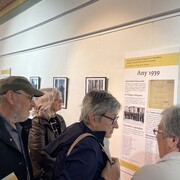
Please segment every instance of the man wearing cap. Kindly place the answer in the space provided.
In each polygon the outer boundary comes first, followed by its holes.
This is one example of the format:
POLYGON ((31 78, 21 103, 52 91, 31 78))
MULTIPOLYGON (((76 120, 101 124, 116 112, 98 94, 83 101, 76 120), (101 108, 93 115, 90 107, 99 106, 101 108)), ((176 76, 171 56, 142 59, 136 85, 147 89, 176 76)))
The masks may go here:
POLYGON ((35 97, 39 97, 43 95, 42 92, 34 88, 31 84, 25 77, 19 76, 10 76, 12 77, 5 78, 0 80, 0 179, 10 176, 15 177, 19 180, 28 180, 32 179, 32 169, 29 156, 27 137, 28 134, 24 132, 22 127, 18 122, 23 122, 29 117, 29 113, 32 108, 35 104, 32 98, 35 97))

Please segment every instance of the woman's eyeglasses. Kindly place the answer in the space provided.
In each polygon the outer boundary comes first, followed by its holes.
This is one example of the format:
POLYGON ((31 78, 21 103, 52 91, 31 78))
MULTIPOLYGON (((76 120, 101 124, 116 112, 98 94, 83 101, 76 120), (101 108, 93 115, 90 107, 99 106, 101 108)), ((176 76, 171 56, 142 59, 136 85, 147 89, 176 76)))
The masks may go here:
POLYGON ((112 125, 116 123, 119 117, 120 116, 118 116, 114 118, 109 117, 105 115, 102 115, 102 117, 104 117, 108 119, 112 120, 112 125))
POLYGON ((163 134, 163 131, 161 130, 153 129, 153 131, 154 135, 163 134))

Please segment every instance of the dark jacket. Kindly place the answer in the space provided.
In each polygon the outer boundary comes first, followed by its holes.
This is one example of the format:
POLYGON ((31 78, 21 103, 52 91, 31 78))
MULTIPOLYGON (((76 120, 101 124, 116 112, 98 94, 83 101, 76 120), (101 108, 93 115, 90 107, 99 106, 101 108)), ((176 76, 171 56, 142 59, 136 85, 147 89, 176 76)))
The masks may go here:
POLYGON ((49 120, 46 119, 41 117, 34 117, 32 121, 32 129, 30 130, 29 139, 29 143, 30 153, 32 161, 33 169, 34 179, 39 180, 37 179, 51 180, 52 178, 54 162, 55 162, 55 158, 51 158, 50 156, 41 154, 43 148, 51 142, 57 138, 58 134, 60 134, 65 130, 66 126, 65 122, 62 116, 58 115, 54 118, 52 118, 49 120), (51 126, 49 122, 53 121, 52 120, 57 122, 60 129, 59 130, 57 135, 56 132, 53 131, 53 127, 51 126))
POLYGON ((46 146, 45 150, 50 156, 55 157, 57 156, 56 161, 54 172, 54 179, 57 180, 97 180, 104 179, 100 177, 103 170, 105 166, 107 161, 107 157, 100 146, 99 143, 103 144, 104 136, 105 136, 105 132, 93 132, 81 121, 70 126, 53 142, 46 146), (81 140, 73 149, 68 157, 66 155, 68 150, 70 146, 79 135, 83 134, 84 133, 90 133, 94 135, 99 141, 99 142, 94 138, 89 136, 81 140))
POLYGON ((30 174, 32 180, 32 168, 29 156, 28 145, 28 141, 27 143, 28 137, 28 132, 29 128, 26 126, 25 130, 23 127, 21 135, 23 144, 24 146, 25 155, 27 160, 25 162, 25 159, 22 153, 23 152, 20 152, 15 143, 13 139, 10 135, 6 128, 3 120, 1 116, 0 117, 0 162, 0 179, 1 179, 6 176, 13 172, 14 172, 18 179, 19 180, 26 180, 27 178, 27 167, 28 167, 30 174))

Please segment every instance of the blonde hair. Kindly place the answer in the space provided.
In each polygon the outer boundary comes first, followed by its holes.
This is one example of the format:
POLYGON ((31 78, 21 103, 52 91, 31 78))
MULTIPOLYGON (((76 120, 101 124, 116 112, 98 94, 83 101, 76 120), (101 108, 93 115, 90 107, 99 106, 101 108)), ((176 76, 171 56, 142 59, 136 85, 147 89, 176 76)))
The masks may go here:
POLYGON ((61 99, 61 92, 57 90, 59 89, 53 88, 42 88, 44 89, 40 89, 40 91, 44 92, 44 95, 40 97, 36 97, 34 100, 36 105, 35 106, 32 112, 32 115, 35 116, 39 117, 43 117, 47 119, 49 119, 54 116, 55 116, 56 112, 52 109, 52 105, 55 100, 57 99, 61 99))

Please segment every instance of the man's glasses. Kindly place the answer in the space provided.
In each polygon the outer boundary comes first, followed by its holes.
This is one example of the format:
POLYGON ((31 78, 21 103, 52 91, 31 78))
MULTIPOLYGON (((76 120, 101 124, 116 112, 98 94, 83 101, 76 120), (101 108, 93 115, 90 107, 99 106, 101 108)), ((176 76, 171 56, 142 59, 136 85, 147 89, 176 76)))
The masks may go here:
POLYGON ((116 123, 119 117, 120 116, 118 116, 114 118, 109 117, 105 115, 102 115, 102 117, 104 117, 108 119, 112 120, 112 125, 116 123))
POLYGON ((164 132, 161 130, 153 129, 154 136, 155 135, 162 134, 164 132))
POLYGON ((15 91, 14 93, 21 95, 28 98, 30 101, 30 103, 33 99, 33 96, 29 96, 19 92, 15 91))

